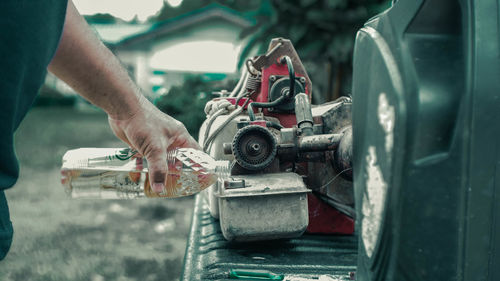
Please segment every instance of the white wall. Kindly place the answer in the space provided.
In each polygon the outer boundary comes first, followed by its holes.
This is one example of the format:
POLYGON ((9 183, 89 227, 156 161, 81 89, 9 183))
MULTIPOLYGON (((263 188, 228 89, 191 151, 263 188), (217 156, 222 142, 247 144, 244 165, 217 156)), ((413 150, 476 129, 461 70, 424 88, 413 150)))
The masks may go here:
POLYGON ((241 49, 241 40, 238 38, 242 28, 223 20, 215 19, 192 27, 183 29, 182 32, 177 32, 163 36, 152 43, 148 51, 120 51, 118 54, 119 58, 126 64, 133 64, 136 82, 150 98, 156 97, 151 88, 153 86, 150 82, 153 76, 153 70, 163 70, 167 72, 165 76, 165 88, 168 89, 175 84, 179 84, 179 77, 180 73, 222 73, 233 74, 237 72, 237 62, 241 49), (171 81, 168 76, 168 72, 175 73, 176 79, 171 81))

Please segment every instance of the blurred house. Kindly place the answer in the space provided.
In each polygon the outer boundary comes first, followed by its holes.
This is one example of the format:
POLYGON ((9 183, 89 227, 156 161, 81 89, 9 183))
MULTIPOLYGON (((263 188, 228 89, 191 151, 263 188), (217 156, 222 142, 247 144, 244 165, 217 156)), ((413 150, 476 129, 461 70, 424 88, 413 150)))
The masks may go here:
MULTIPOLYGON (((153 24, 111 23, 90 23, 104 43, 113 51, 145 94, 151 99, 166 93, 172 86, 182 84, 187 74, 196 73, 203 74, 208 80, 220 79, 237 75, 237 62, 243 43, 239 37, 242 30, 254 24, 254 20, 244 16, 240 13, 221 5, 215 4, 165 21, 153 24)), ((75 94, 69 87, 49 73, 44 88, 51 89, 66 95, 71 95, 75 94)))

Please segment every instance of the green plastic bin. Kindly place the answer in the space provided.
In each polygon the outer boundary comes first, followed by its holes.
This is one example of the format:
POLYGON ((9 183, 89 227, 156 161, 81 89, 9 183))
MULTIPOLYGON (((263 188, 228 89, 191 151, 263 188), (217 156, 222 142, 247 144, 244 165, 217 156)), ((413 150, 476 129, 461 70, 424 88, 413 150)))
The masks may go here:
POLYGON ((500 16, 500 2, 488 0, 475 1, 431 0, 395 0, 392 8, 368 21, 358 33, 356 40, 353 67, 353 150, 354 182, 357 210, 357 230, 359 237, 357 280, 406 281, 441 280, 500 281, 500 16))

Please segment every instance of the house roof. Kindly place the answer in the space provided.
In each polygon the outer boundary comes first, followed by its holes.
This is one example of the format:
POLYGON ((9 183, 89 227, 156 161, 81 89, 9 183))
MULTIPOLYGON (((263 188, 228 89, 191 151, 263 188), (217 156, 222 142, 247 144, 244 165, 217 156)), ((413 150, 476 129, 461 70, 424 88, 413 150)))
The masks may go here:
POLYGON ((120 23, 91 23, 92 27, 96 30, 99 36, 104 43, 113 45, 118 43, 127 38, 132 36, 143 32, 147 30, 151 27, 151 24, 142 24, 120 23))
POLYGON ((114 46, 125 46, 147 41, 152 40, 160 36, 177 31, 210 19, 223 19, 233 24, 244 28, 255 24, 255 20, 252 18, 244 16, 239 12, 219 4, 212 4, 205 7, 155 24, 151 25, 143 30, 131 34, 115 42, 114 41, 114 46))

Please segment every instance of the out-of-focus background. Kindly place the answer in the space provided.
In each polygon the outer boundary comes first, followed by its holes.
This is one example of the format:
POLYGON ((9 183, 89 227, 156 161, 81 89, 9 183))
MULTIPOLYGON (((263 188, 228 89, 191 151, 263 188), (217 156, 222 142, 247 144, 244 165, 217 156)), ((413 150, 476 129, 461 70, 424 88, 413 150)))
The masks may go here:
MULTIPOLYGON (((204 0, 141 0, 74 0, 75 4, 99 37, 117 56, 146 96, 161 109, 184 123, 194 137, 205 118, 203 107, 213 97, 212 92, 224 89, 231 90, 237 81, 242 64, 247 57, 264 53, 270 40, 276 36, 291 39, 313 82, 313 103, 322 103, 350 93, 352 50, 356 31, 372 16, 390 6, 391 0, 230 0, 226 1, 204 0)), ((10 253, 0 265, 0 280, 177 280, 180 274, 193 204, 192 198, 169 200, 146 199, 125 201, 69 200, 60 184, 59 170, 62 156, 67 150, 80 147, 124 147, 109 130, 105 114, 81 98, 63 82, 49 73, 33 108, 21 125, 16 135, 16 148, 21 167, 21 176, 15 187, 7 192, 15 234, 14 242, 10 253)))

